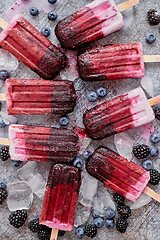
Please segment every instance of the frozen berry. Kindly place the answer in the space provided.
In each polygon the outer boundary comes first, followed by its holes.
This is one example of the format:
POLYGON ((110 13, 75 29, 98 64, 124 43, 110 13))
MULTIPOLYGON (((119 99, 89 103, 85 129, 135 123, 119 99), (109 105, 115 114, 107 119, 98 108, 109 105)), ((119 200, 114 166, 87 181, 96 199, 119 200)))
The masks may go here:
POLYGON ((94 225, 90 224, 89 224, 85 226, 85 234, 86 236, 91 238, 95 237, 97 233, 97 229, 94 225))
POLYGON ((118 207, 117 205, 117 210, 121 217, 126 219, 130 217, 131 213, 131 208, 130 210, 129 206, 123 205, 119 205, 118 207))
POLYGON ((35 7, 31 7, 29 10, 30 14, 33 16, 35 16, 39 14, 39 12, 37 8, 35 7))
POLYGON ((57 13, 53 11, 50 11, 48 14, 48 18, 49 20, 53 20, 57 19, 57 13))
POLYGON ((41 227, 39 223, 39 218, 38 218, 31 220, 28 224, 28 228, 33 232, 38 232, 39 231, 41 227))
POLYGON ((48 37, 50 34, 50 29, 48 27, 44 27, 41 29, 41 33, 46 37, 48 37))
POLYGON ((1 70, 0 73, 0 79, 4 81, 8 78, 10 77, 10 76, 9 72, 5 70, 1 70))
POLYGON ((150 140, 154 143, 158 143, 160 140, 160 136, 157 132, 153 132, 150 137, 150 140))
POLYGON ((59 118, 59 124, 62 126, 67 126, 69 124, 70 120, 68 116, 66 115, 62 116, 59 118))
POLYGON ((106 219, 105 224, 106 227, 110 229, 113 229, 115 225, 114 219, 106 219))
POLYGON ((14 226, 16 228, 20 228, 25 222, 27 218, 27 211, 25 210, 17 210, 10 214, 9 219, 10 224, 14 226))
POLYGON ((88 159, 91 155, 91 152, 90 151, 86 149, 86 150, 83 151, 82 155, 84 159, 88 159))
POLYGON ((104 218, 100 217, 98 217, 94 218, 94 222, 93 220, 94 225, 98 228, 102 228, 104 225, 104 218))
POLYGON ((88 93, 87 97, 90 102, 95 102, 98 98, 98 96, 96 92, 92 91, 89 93, 88 93))
POLYGON ((73 165, 79 168, 82 168, 84 164, 82 158, 78 156, 77 156, 73 163, 73 165))
POLYGON ((159 183, 160 179, 160 174, 157 170, 153 169, 151 169, 150 171, 149 169, 150 174, 150 178, 149 183, 154 184, 152 185, 157 185, 159 183))
POLYGON ((58 0, 48 0, 49 3, 53 4, 58 0))
POLYGON ((84 229, 85 228, 80 226, 76 228, 75 235, 79 238, 83 238, 85 234, 84 229))
POLYGON ((147 158, 150 153, 150 149, 147 145, 141 144, 143 145, 138 145, 133 147, 133 153, 138 159, 142 159, 147 158))
POLYGON ((160 16, 155 9, 150 9, 147 13, 147 18, 150 24, 152 25, 156 25, 160 23, 160 16))
POLYGON ((124 202, 125 198, 119 194, 117 193, 115 193, 113 197, 113 198, 117 205, 124 205, 124 202))
POLYGON ((7 190, 3 188, 1 188, 0 191, 0 204, 2 204, 3 200, 7 198, 8 194, 7 195, 7 190))
POLYGON ((116 214, 114 210, 110 208, 108 208, 105 213, 107 219, 113 219, 114 218, 116 214))
POLYGON ((148 33, 146 36, 146 42, 150 44, 151 44, 156 41, 156 35, 153 33, 148 33))
POLYGON ((154 110, 155 115, 155 119, 156 117, 159 121, 160 119, 160 108, 156 107, 154 110))
POLYGON ((142 166, 145 170, 150 171, 148 170, 152 169, 153 165, 152 161, 149 159, 147 159, 142 162, 142 166))
POLYGON ((2 161, 5 161, 10 157, 9 152, 9 147, 5 146, 6 147, 1 147, 0 152, 0 156, 2 161))
POLYGON ((121 218, 118 218, 116 221, 116 227, 119 232, 124 233, 125 232, 128 225, 127 220, 123 218, 119 217, 121 218))
POLYGON ((154 146, 150 147, 150 155, 156 157, 154 156, 158 156, 159 152, 159 151, 158 147, 154 146))
POLYGON ((102 97, 106 96, 107 92, 106 88, 102 87, 98 87, 100 88, 97 88, 96 93, 97 91, 97 95, 100 97, 102 97))

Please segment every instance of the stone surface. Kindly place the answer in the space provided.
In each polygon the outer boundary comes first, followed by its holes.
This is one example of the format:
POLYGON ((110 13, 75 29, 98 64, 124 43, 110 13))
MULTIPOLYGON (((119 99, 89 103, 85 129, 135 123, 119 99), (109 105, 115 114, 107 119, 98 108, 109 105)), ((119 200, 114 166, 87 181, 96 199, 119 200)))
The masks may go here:
MULTIPOLYGON (((154 8, 160 11, 159 1, 141 0, 139 5, 133 8, 125 13, 125 27, 119 31, 108 36, 103 39, 97 41, 98 44, 112 44, 136 41, 142 42, 144 51, 144 54, 159 54, 159 48, 160 42, 158 26, 150 26, 146 20, 146 14, 148 10, 154 8), (145 42, 145 37, 148 32, 152 32, 157 35, 157 39, 151 46, 145 42)), ((98 230, 98 233, 95 239, 98 240, 114 239, 125 240, 148 240, 150 239, 159 240, 160 232, 160 210, 159 205, 156 201, 152 200, 149 204, 139 209, 132 211, 132 215, 128 221, 129 225, 125 234, 121 234, 115 229, 109 230, 104 227, 98 230)), ((48 0, 39 0, 40 9, 43 9, 42 4, 45 10, 41 11, 37 17, 31 17, 28 11, 29 5, 24 8, 21 15, 27 19, 40 31, 42 27, 46 26, 51 28, 51 33, 48 39, 58 46, 60 46, 54 34, 54 28, 58 20, 59 20, 77 10, 91 1, 92 0, 57 0, 56 5, 50 5, 50 10, 54 9, 58 13, 58 17, 56 21, 48 21, 46 11, 48 7, 48 0), (46 1, 47 6, 44 5, 46 1)), ((0 230, 1 240, 34 240, 38 239, 37 234, 30 231, 27 227, 27 220, 23 227, 17 230, 9 224, 8 217, 10 213, 5 202, 1 205, 0 224, 0 230)), ((124 80, 120 80, 101 82, 84 82, 82 83, 85 89, 84 93, 94 90, 103 85, 107 88, 108 92, 107 96, 100 101, 99 103, 135 88, 140 85, 140 79, 126 79, 124 80)), ((42 116, 17 116, 20 124, 30 124, 48 126, 56 126, 58 118, 52 115, 46 115, 42 116)), ((154 96, 160 94, 160 84, 159 63, 145 63, 146 75, 152 78, 154 91, 154 96)), ((7 183, 17 181, 17 170, 12 168, 10 159, 6 162, 0 162, 0 178, 5 180, 7 183)), ((20 78, 37 78, 38 76, 20 62, 17 70, 10 76, 20 78)), ((33 203, 28 213, 28 221, 41 214, 42 200, 35 196, 33 203)), ((96 141, 91 141, 90 148, 92 150, 97 146, 101 144, 113 147, 115 149, 113 136, 100 142, 96 141)), ((5 12, 16 0, 0 0, 0 9, 1 17, 5 17, 5 12)), ((39 170, 45 179, 46 181, 48 172, 50 167, 50 163, 39 163, 39 170)), ((73 231, 60 238, 63 240, 76 239, 74 231, 73 231)), ((1 129, 0 136, 3 137, 8 137, 8 127, 1 129)), ((160 171, 159 165, 160 161, 158 157, 153 159, 153 163, 155 168, 160 171)), ((134 136, 137 142, 142 137, 137 134, 138 137, 135 136, 135 132, 131 130, 126 133, 130 136, 134 136)), ((157 120, 153 123, 156 130, 160 127, 160 122, 157 120)), ((84 106, 90 108, 98 103, 88 103, 84 106)), ((0 91, 4 93, 4 82, 1 82, 0 91)), ((152 187, 155 190, 160 193, 160 185, 152 187)), ((6 111, 6 104, 2 102, 2 110, 6 111)), ((79 116, 78 126, 83 126, 79 116)), ((116 0, 116 4, 124 1, 122 0, 116 0)), ((141 162, 134 159, 139 165, 141 162)), ((66 77, 69 77, 68 71, 66 77)), ((73 80, 72 75, 70 80, 73 80)), ((73 126, 69 125, 70 129, 73 126)), ((93 46, 95 42, 90 45, 93 46)), ((82 109, 81 114, 84 113, 82 109)), ((90 239, 86 237, 85 240, 90 239)), ((22 2, 24 0, 18 0, 22 2)))

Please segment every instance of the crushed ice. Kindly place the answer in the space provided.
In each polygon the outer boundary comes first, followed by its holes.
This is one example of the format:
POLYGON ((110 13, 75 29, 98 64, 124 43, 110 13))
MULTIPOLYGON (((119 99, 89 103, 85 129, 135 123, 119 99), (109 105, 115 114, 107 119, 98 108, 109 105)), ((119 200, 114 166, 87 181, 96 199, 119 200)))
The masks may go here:
POLYGON ((18 67, 19 63, 17 59, 11 54, 7 51, 1 48, 0 51, 0 70, 7 70, 8 72, 12 72, 12 71, 14 72, 18 67))
POLYGON ((146 76, 142 78, 140 82, 140 83, 144 90, 148 93, 150 97, 154 97, 154 93, 153 82, 150 76, 146 76))

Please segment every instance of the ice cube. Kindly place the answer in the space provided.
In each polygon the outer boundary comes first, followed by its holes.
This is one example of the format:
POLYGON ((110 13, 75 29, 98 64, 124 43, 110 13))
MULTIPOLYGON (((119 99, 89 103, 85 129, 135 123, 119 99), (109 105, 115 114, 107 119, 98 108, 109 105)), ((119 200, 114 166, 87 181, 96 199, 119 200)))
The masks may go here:
POLYGON ((96 206, 100 205, 100 209, 97 208, 97 210, 100 210, 102 207, 102 205, 104 209, 110 208, 114 210, 115 210, 115 205, 111 197, 111 196, 106 187, 104 187, 102 183, 99 183, 98 191, 97 194, 97 198, 94 199, 94 206, 96 206), (96 200, 97 202, 97 203, 95 202, 96 200))
POLYGON ((103 217, 104 215, 104 204, 102 200, 97 196, 95 196, 93 202, 93 209, 94 215, 103 217))
POLYGON ((7 200, 7 204, 10 211, 22 210, 23 209, 28 209, 31 207, 33 199, 33 194, 30 187, 27 182, 23 181, 17 181, 19 182, 15 182, 8 184, 7 185, 7 189, 8 195, 7 200))
POLYGON ((131 209, 137 209, 142 207, 148 204, 152 199, 151 197, 143 193, 141 195, 137 200, 131 207, 131 209))
POLYGON ((15 116, 8 115, 8 113, 0 111, 0 116, 6 125, 13 124, 19 123, 18 122, 18 118, 14 117, 15 116))
POLYGON ((82 173, 82 183, 81 185, 79 197, 79 201, 83 206, 87 207, 91 207, 92 205, 93 198, 97 191, 98 181, 98 180, 90 176, 85 169, 84 169, 82 173))
POLYGON ((154 97, 154 91, 152 78, 150 76, 146 76, 142 78, 140 83, 141 85, 144 89, 149 95, 150 97, 154 97))
POLYGON ((41 175, 38 171, 38 166, 37 162, 32 161, 28 161, 23 167, 18 170, 18 177, 23 180, 27 181, 29 185, 32 190, 33 194, 34 193, 40 198, 44 195, 45 189, 45 185, 46 185, 45 181, 41 175))
POLYGON ((7 51, 3 49, 0 49, 0 70, 5 70, 10 71, 8 72, 14 71, 16 70, 19 64, 18 60, 11 54, 7 51))
POLYGON ((76 216, 75 219, 74 226, 77 227, 86 223, 89 218, 90 214, 90 208, 84 207, 83 205, 79 204, 77 206, 76 216))
POLYGON ((114 142, 118 152, 120 155, 126 158, 130 161, 132 158, 133 140, 132 142, 132 140, 127 133, 118 133, 120 134, 115 134, 114 138, 114 142))

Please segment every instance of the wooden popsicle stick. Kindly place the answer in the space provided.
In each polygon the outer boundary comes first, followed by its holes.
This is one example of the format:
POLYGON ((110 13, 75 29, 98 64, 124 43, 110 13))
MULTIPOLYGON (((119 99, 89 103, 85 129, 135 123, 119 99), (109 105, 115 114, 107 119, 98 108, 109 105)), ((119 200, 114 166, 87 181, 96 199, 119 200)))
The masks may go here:
POLYGON ((160 102, 160 95, 157 96, 149 99, 148 98, 148 103, 152 106, 160 102))
POLYGON ((144 193, 151 197, 159 202, 160 202, 160 194, 157 193, 153 190, 146 186, 143 191, 144 193))
POLYGON ((0 145, 10 146, 10 142, 9 138, 0 138, 0 145))
POLYGON ((0 17, 0 26, 3 30, 4 29, 8 26, 8 24, 5 20, 0 17))
POLYGON ((139 0, 129 0, 127 1, 122 3, 118 5, 117 6, 118 10, 121 12, 133 6, 138 4, 139 2, 139 0))
POLYGON ((160 62, 160 55, 143 55, 143 58, 144 62, 160 62))
POLYGON ((4 93, 1 93, 0 96, 0 101, 6 101, 6 97, 4 93))
POLYGON ((60 230, 56 229, 52 229, 50 240, 57 240, 58 232, 60 230))

